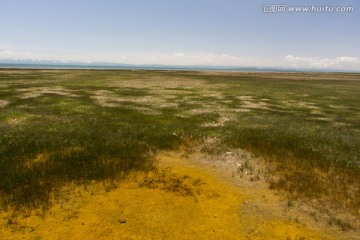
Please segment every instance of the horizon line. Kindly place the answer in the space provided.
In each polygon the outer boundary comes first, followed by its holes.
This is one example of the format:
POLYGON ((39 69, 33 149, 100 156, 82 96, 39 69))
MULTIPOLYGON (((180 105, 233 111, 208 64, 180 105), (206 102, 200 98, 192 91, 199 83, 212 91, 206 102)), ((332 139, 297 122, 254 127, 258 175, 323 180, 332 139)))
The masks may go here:
POLYGON ((330 69, 293 68, 285 67, 268 67, 246 66, 236 66, 224 65, 220 66, 208 65, 190 65, 144 64, 129 64, 123 63, 101 62, 89 62, 71 61, 49 60, 19 59, 0 59, 0 69, 45 69, 49 70, 54 69, 71 69, 75 70, 77 69, 112 70, 132 70, 136 69, 141 70, 180 70, 187 71, 185 70, 194 71, 223 71, 256 72, 291 72, 336 73, 360 73, 360 71, 352 70, 330 69))

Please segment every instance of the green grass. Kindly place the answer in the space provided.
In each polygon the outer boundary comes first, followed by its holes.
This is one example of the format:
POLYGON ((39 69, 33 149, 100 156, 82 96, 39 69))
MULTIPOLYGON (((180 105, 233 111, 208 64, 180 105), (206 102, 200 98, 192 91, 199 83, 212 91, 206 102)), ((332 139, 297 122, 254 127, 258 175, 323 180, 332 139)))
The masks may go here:
POLYGON ((79 70, 0 70, 0 201, 2 208, 27 206, 31 207, 48 206, 50 193, 69 182, 84 183, 94 180, 120 179, 132 171, 146 171, 154 168, 154 155, 159 150, 174 149, 191 141, 200 144, 207 138, 218 139, 220 144, 207 151, 220 152, 232 148, 242 148, 262 156, 272 176, 269 180, 272 188, 285 190, 292 198, 315 198, 358 214, 360 203, 360 94, 360 74, 251 73, 205 74, 197 72, 175 71, 101 71, 79 70))

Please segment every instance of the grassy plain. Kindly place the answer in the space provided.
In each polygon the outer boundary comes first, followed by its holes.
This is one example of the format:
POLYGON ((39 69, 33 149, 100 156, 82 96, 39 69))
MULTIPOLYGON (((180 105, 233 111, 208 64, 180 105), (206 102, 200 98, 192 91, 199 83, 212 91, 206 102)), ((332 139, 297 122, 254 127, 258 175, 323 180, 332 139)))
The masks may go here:
MULTIPOLYGON (((148 171, 156 169, 155 155, 161 150, 176 150, 183 146, 195 145, 202 146, 202 152, 212 155, 224 154, 235 149, 243 149, 251 152, 262 160, 262 172, 272 189, 279 190, 288 197, 290 206, 295 201, 309 202, 330 216, 328 223, 339 226, 345 230, 359 228, 347 219, 332 213, 334 209, 343 211, 360 220, 360 74, 276 73, 241 73, 166 71, 148 71, 54 70, 0 70, 0 209, 42 208, 46 212, 62 186, 72 183, 84 185, 94 182, 102 182, 108 191, 116 187, 115 183, 134 171, 148 171)), ((243 172, 244 165, 238 172, 243 172)))

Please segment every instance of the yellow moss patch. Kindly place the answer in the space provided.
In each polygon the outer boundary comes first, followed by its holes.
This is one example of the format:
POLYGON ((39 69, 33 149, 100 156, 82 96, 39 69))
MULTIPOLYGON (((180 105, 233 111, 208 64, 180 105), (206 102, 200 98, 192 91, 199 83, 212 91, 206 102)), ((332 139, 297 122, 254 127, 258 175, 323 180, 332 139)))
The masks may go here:
POLYGON ((35 158, 27 160, 25 163, 25 167, 29 169, 30 169, 35 165, 39 164, 43 164, 47 161, 48 161, 50 154, 46 153, 38 153, 35 158))
POLYGON ((39 153, 33 158, 27 160, 24 165, 25 165, 26 168, 30 169, 37 165, 41 164, 45 164, 50 158, 52 154, 53 155, 57 153, 59 153, 65 156, 69 156, 73 154, 79 153, 84 151, 84 149, 79 147, 70 147, 57 152, 45 152, 39 153))
POLYGON ((136 173, 125 182, 119 184, 118 188, 110 192, 103 191, 100 183, 95 183, 87 187, 86 191, 79 187, 69 186, 62 199, 55 204, 43 219, 34 213, 27 216, 12 218, 9 214, 3 213, 0 218, 0 239, 7 239, 143 239, 304 239, 322 239, 322 235, 292 222, 281 219, 273 219, 241 210, 249 206, 242 204, 246 197, 241 190, 219 180, 208 172, 196 166, 190 165, 176 155, 170 154, 164 154, 159 157, 160 161, 159 171, 150 173, 136 173))

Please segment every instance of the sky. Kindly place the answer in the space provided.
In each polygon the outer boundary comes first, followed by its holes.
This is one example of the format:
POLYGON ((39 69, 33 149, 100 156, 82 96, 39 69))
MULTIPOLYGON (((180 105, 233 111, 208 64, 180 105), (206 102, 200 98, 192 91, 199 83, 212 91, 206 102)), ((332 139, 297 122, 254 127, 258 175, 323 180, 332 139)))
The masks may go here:
POLYGON ((191 66, 196 65, 291 68, 306 69, 326 69, 360 71, 360 0, 333 0, 190 0, 11 0, 0 0, 0 59, 23 59, 92 62, 105 62, 131 64, 158 64, 191 66), (328 12, 317 7, 317 12, 291 12, 290 8, 295 6, 300 7, 317 6, 335 8, 349 6, 354 8, 352 12, 328 12))

